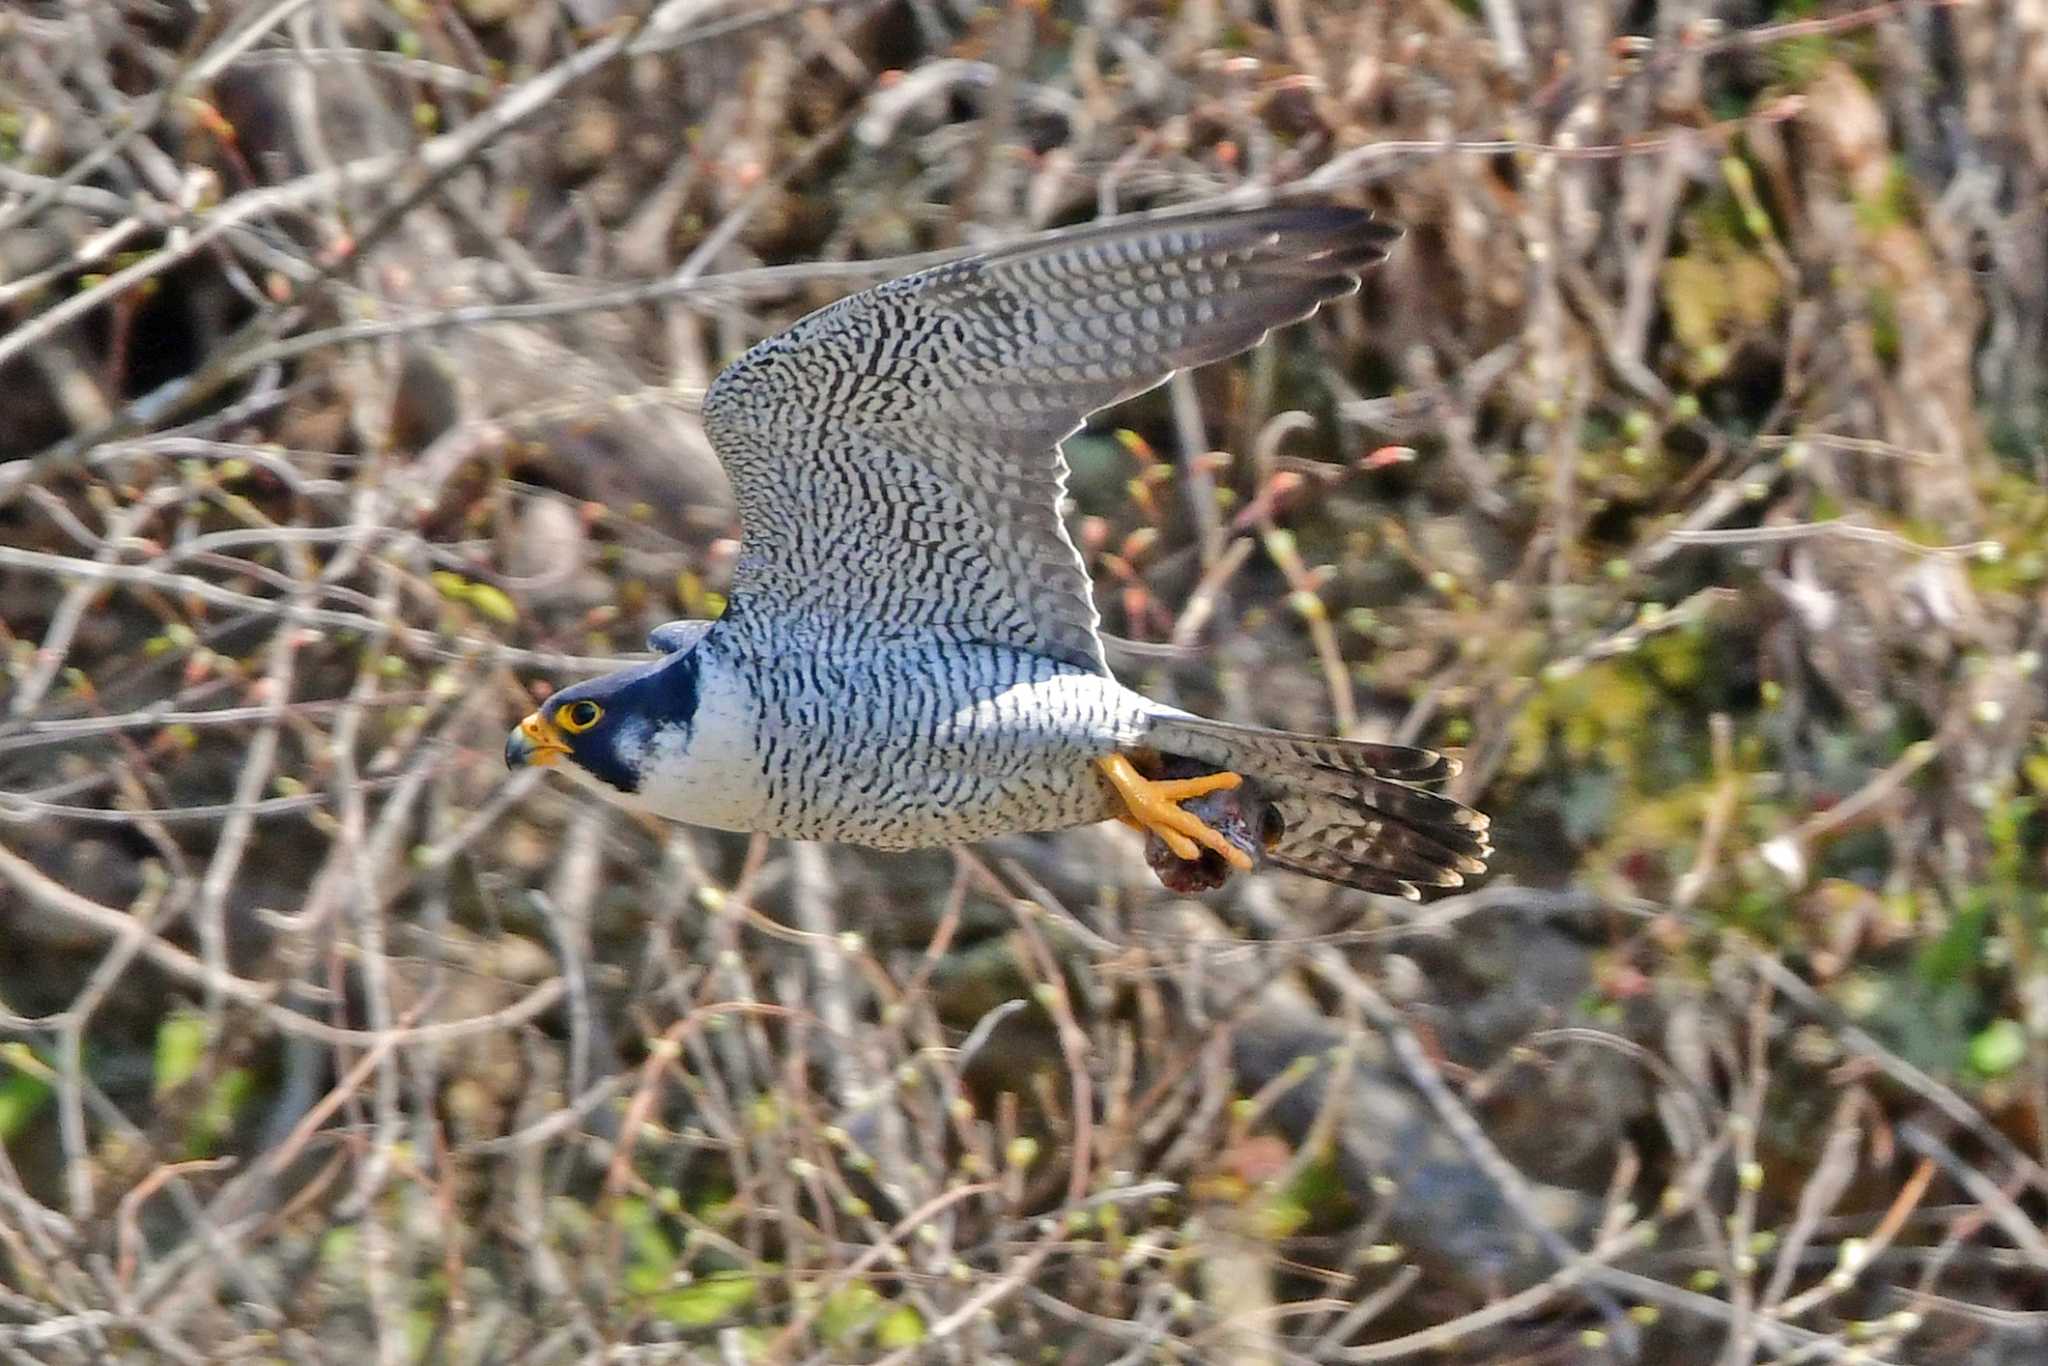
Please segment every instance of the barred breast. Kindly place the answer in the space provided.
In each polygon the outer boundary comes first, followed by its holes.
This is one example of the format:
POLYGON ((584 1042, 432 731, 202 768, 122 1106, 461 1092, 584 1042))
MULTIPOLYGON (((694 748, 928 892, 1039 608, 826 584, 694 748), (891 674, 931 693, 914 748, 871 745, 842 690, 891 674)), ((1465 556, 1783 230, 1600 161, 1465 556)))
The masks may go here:
POLYGON ((1051 830, 1108 819, 1114 808, 1093 761, 1141 735, 1157 708, 1104 675, 1004 647, 970 644, 868 645, 747 661, 757 673, 756 751, 764 797, 755 828, 782 835, 900 850, 968 842, 1007 832, 1051 830))

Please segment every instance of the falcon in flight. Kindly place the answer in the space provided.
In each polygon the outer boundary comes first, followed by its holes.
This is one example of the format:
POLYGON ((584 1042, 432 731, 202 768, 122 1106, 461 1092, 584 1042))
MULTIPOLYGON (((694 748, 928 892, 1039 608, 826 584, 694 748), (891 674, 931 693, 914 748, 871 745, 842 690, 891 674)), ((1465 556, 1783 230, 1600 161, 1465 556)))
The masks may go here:
POLYGON ((687 824, 902 850, 1120 819, 1153 837, 1156 860, 1214 868, 1213 881, 1263 862, 1350 887, 1412 898, 1484 870, 1487 817, 1429 788, 1456 771, 1453 761, 1427 750, 1294 734, 1204 719, 1124 688, 1106 668, 1089 578, 1059 513, 1068 470, 1059 446, 1092 412, 1155 387, 1176 371, 1228 357, 1354 290, 1400 234, 1365 212, 1316 200, 1125 222, 1057 234, 897 278, 828 306, 748 350, 708 388, 701 415, 736 492, 743 539, 724 616, 662 625, 649 638, 659 657, 561 690, 514 728, 504 750, 509 766, 557 766, 612 800, 687 824))

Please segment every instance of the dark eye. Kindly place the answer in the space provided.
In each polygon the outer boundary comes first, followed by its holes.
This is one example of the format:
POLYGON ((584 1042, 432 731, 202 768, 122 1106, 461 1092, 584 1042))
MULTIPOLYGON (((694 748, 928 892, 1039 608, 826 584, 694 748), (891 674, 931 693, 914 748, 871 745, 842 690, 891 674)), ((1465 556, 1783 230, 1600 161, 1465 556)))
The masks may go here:
POLYGON ((559 712, 558 719, 562 727, 572 733, 580 733, 588 730, 598 722, 604 713, 602 707, 596 703, 588 700, 580 700, 570 704, 559 712))

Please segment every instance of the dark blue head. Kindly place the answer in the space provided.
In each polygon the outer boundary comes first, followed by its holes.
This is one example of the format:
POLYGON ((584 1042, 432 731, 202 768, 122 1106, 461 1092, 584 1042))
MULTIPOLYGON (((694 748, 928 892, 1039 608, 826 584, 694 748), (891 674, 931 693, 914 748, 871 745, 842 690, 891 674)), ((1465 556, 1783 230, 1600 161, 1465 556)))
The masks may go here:
POLYGON ((624 794, 638 791, 641 781, 641 766, 655 738, 673 727, 686 731, 693 725, 699 701, 699 662, 694 651, 684 650, 560 690, 513 730, 505 746, 507 767, 549 766, 565 758, 602 783, 624 794))

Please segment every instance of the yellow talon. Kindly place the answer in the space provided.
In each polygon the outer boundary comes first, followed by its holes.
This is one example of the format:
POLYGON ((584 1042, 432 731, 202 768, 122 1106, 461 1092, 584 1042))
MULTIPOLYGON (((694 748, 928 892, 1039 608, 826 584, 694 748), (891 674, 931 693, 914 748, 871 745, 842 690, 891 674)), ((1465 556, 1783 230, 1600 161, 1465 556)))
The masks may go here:
POLYGON ((1182 808, 1178 802, 1217 791, 1234 789, 1243 782, 1240 774, 1224 771, 1187 779, 1151 780, 1140 775, 1124 755, 1114 754, 1098 759, 1098 766, 1127 808, 1117 818, 1142 831, 1158 835, 1175 857, 1191 863, 1199 859, 1201 848, 1213 850, 1237 871, 1250 871, 1254 865, 1250 856, 1198 817, 1182 808))
POLYGON ((1142 834, 1157 833, 1174 857, 1185 862, 1194 862, 1199 860, 1201 853, 1199 846, 1177 830, 1162 826, 1150 827, 1126 810, 1115 818, 1142 834))

